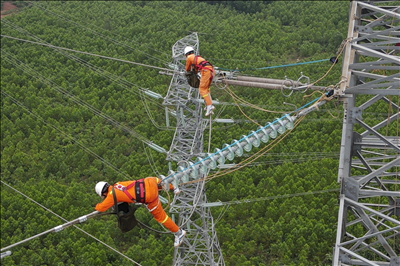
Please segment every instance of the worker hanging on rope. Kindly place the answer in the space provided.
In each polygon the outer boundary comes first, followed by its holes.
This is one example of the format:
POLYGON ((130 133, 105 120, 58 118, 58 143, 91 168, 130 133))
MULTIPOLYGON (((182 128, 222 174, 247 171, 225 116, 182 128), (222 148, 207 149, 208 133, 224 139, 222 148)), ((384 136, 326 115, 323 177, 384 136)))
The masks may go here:
POLYGON ((188 46, 184 49, 184 53, 187 59, 186 66, 186 72, 195 71, 197 74, 200 70, 201 76, 200 84, 199 86, 200 94, 204 99, 206 103, 206 116, 208 116, 215 113, 213 111, 215 108, 212 101, 210 93, 210 88, 215 72, 213 65, 209 62, 199 55, 195 56, 193 47, 188 46))
MULTIPOLYGON (((95 187, 96 193, 102 197, 104 201, 96 205, 95 209, 98 211, 103 212, 114 206, 114 197, 112 192, 114 188, 117 200, 117 202, 138 203, 143 203, 152 214, 158 222, 167 227, 171 232, 175 234, 175 239, 174 246, 178 247, 181 245, 186 234, 186 231, 180 228, 166 213, 161 204, 159 197, 159 192, 162 188, 161 179, 154 177, 146 177, 148 178, 138 180, 118 182, 113 187, 106 182, 102 181, 97 183, 95 187)), ((174 191, 175 195, 180 193, 179 188, 174 188, 173 184, 169 184, 169 189, 174 191)))

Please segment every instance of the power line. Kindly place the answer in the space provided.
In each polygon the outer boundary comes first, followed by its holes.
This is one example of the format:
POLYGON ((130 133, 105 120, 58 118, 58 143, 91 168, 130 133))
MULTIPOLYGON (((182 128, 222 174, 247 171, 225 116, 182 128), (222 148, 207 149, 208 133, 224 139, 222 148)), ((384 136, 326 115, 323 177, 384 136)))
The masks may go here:
MULTIPOLYGON (((158 126, 155 121, 152 117, 146 101, 150 101, 154 103, 161 108, 167 108, 171 113, 171 110, 167 107, 162 106, 160 103, 145 93, 149 90, 142 88, 141 87, 120 77, 115 75, 92 64, 80 58, 64 52, 58 51, 62 54, 74 60, 80 64, 90 69, 96 73, 102 76, 111 80, 130 92, 139 95, 145 107, 146 112, 147 112, 152 123, 158 128, 162 130, 170 130, 169 128, 165 127, 158 126), (131 87, 137 87, 141 90, 137 91, 132 90, 131 87)), ((33 38, 37 40, 44 41, 36 36, 28 32, 24 29, 10 22, 6 22, 6 26, 12 27, 16 30, 33 38)), ((49 46, 53 45, 45 44, 43 45, 49 46)), ((32 42, 34 43, 43 44, 38 42, 32 42)), ((53 47, 57 50, 60 50, 54 46, 53 47)), ((63 50, 64 48, 60 49, 63 50)))
POLYGON ((80 147, 93 156, 101 161, 106 165, 115 171, 119 174, 123 175, 128 181, 131 177, 127 174, 122 172, 115 166, 108 161, 103 158, 87 147, 79 141, 61 130, 52 124, 47 121, 43 118, 37 114, 30 110, 24 105, 3 90, 0 91, 3 95, 8 97, 16 104, 27 111, 27 112, 43 122, 45 124, 55 129, 64 136, 68 138, 79 145, 80 147))
MULTIPOLYGON (((1 180, 0 181, 2 183, 16 192, 20 194, 36 204, 44 209, 49 212, 68 223, 68 220, 59 215, 42 205, 13 187, 1 180)), ((86 234, 115 252, 129 260, 137 265, 141 266, 141 265, 132 259, 128 257, 119 251, 110 246, 104 242, 83 230, 75 225, 72 225, 76 228, 82 232, 86 234)), ((51 232, 57 232, 57 228, 53 228, 53 229, 46 231, 34 236, 21 241, 15 244, 9 246, 5 248, 1 249, 1 252, 17 245, 22 244, 26 242, 35 238, 51 232)), ((94 215, 97 213, 91 213, 94 215)), ((63 229, 62 227, 61 230, 63 229)))
POLYGON ((167 68, 163 68, 145 64, 130 61, 111 57, 100 55, 82 51, 66 48, 38 42, 31 41, 23 39, 5 35, 2 34, 1 37, 18 40, 21 41, 40 45, 45 46, 56 49, 64 50, 79 53, 93 56, 111 60, 118 61, 126 63, 134 64, 136 65, 148 67, 166 71, 173 72, 173 70, 167 68))
POLYGON ((111 117, 103 113, 99 110, 77 97, 71 94, 63 88, 59 86, 52 81, 43 76, 31 68, 25 65, 17 59, 11 59, 7 57, 14 57, 7 52, 6 52, 1 49, 2 53, 6 53, 6 57, 1 57, 15 66, 21 69, 26 73, 42 81, 59 92, 73 100, 77 104, 87 108, 87 109, 91 111, 96 115, 105 119, 114 125, 135 137, 150 146, 152 146, 153 142, 129 128, 123 125, 111 117), (17 62, 14 61, 19 61, 19 65, 17 62))
MULTIPOLYGON (((130 46, 120 42, 108 37, 108 36, 101 34, 95 31, 76 22, 70 19, 64 17, 44 7, 36 2, 29 2, 33 5, 36 6, 41 9, 48 12, 53 15, 64 20, 73 24, 79 27, 87 30, 95 35, 96 35, 103 39, 106 39, 118 45, 123 46, 131 50, 135 50, 140 52, 144 54, 148 57, 156 60, 157 61, 163 61, 163 60, 154 56, 144 52, 138 49, 130 47, 130 46)), ((164 65, 165 64, 169 63, 164 61, 164 65)))
POLYGON ((311 195, 324 193, 331 192, 336 192, 340 191, 339 187, 334 189, 330 189, 317 191, 305 192, 291 194, 275 196, 264 197, 251 199, 238 200, 234 201, 220 202, 207 203, 200 205, 203 206, 211 206, 215 207, 220 206, 224 206, 236 204, 250 203, 255 202, 270 200, 284 198, 289 198, 301 196, 311 195))

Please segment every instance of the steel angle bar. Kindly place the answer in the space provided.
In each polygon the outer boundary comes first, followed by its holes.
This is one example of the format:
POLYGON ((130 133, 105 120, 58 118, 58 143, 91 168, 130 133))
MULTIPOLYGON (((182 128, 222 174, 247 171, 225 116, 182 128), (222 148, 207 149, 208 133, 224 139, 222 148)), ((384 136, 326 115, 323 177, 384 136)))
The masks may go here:
MULTIPOLYGON (((347 254, 348 254, 368 264, 361 264, 350 259, 348 260, 352 260, 348 263, 352 263, 349 265, 364 265, 379 266, 383 266, 379 264, 377 264, 361 256, 356 253, 349 250, 343 247, 340 247, 339 249, 347 254)), ((334 265, 338 265, 340 264, 336 264, 334 265)), ((345 265, 347 264, 342 264, 345 265)))
POLYGON ((394 95, 398 95, 399 91, 398 89, 361 89, 363 90, 358 89, 356 90, 350 89, 345 91, 347 92, 345 93, 352 93, 356 95, 394 95))
POLYGON ((367 211, 376 215, 382 218, 394 223, 395 224, 400 225, 400 221, 390 217, 382 213, 371 208, 367 207, 364 205, 360 203, 345 197, 344 200, 350 204, 351 205, 367 211))
MULTIPOLYGON (((400 38, 394 37, 395 36, 399 36, 400 32, 395 30, 399 30, 399 26, 395 28, 390 28, 383 31, 377 31, 373 33, 362 33, 361 31, 359 35, 360 37, 352 39, 353 40, 349 43, 360 43, 358 42, 364 41, 368 39, 377 39, 391 41, 389 42, 395 41, 400 38)), ((371 43, 363 43, 363 45, 369 44, 371 43)), ((370 24, 372 28, 374 26, 370 24)))
POLYGON ((394 76, 387 77, 389 76, 380 75, 367 72, 353 70, 352 73, 353 74, 359 76, 373 79, 378 80, 379 78, 379 81, 384 81, 392 79, 395 81, 399 81, 400 84, 400 80, 399 78, 395 79, 397 78, 395 77, 400 75, 398 73, 393 75, 394 76), (388 79, 389 78, 391 79, 388 79), (383 80, 384 79, 386 80, 383 80))
MULTIPOLYGON (((379 210, 379 212, 384 214, 390 212, 392 212, 394 208, 394 206, 390 206, 379 204, 380 205, 374 204, 376 205, 369 204, 371 205, 365 205, 367 206, 380 208, 384 207, 384 208, 379 210)), ((363 219, 359 217, 357 219, 350 221, 349 220, 346 224, 347 226, 351 226, 359 223, 362 222, 363 219)), ((372 216, 375 216, 375 214, 371 213, 366 215, 372 219, 372 216)))
POLYGON ((400 165, 400 157, 383 166, 369 174, 365 176, 357 181, 356 182, 360 185, 370 181, 371 179, 380 175, 386 171, 387 170, 393 167, 398 166, 400 165))
MULTIPOLYGON (((359 142, 355 141, 354 144, 361 145, 364 153, 368 152, 364 149, 378 149, 383 150, 390 151, 394 152, 393 149, 378 138, 370 138, 364 137, 361 142, 359 142)), ((393 143, 399 142, 399 138, 390 137, 386 137, 387 140, 393 143)))
POLYGON ((363 51, 366 55, 373 56, 371 57, 383 58, 390 61, 395 64, 399 64, 399 58, 398 56, 394 56, 382 53, 383 52, 378 52, 372 49, 370 49, 362 45, 356 44, 352 44, 352 48, 353 48, 359 51, 363 51))
POLYGON ((399 66, 395 66, 379 65, 371 65, 373 64, 367 65, 361 65, 357 64, 357 65, 354 64, 349 67, 351 69, 359 69, 372 71, 375 70, 384 70, 397 71, 399 70, 399 66))
MULTIPOLYGON (((368 234, 361 237, 356 237, 352 235, 350 236, 354 239, 341 243, 342 246, 344 246, 348 245, 362 241, 364 241, 373 237, 375 237, 381 234, 393 233, 392 232, 398 230, 396 229, 400 229, 400 226, 396 226, 398 227, 395 227, 377 232, 373 233, 368 233, 368 234)), ((359 251, 363 249, 372 247, 375 244, 379 242, 372 242, 374 243, 370 243, 370 245, 365 246, 359 249, 356 249, 359 251)), ((380 252, 381 256, 384 257, 386 258, 384 259, 390 259, 388 256, 380 252)), ((395 232, 394 236, 398 235, 398 232, 395 232)), ((354 247, 351 248, 354 250, 354 247)))
MULTIPOLYGON (((358 208, 359 213, 363 219, 363 224, 369 228, 371 230, 375 232, 379 232, 377 225, 374 224, 374 223, 368 216, 365 212, 365 206, 362 207, 364 208, 358 208)), ((383 235, 381 232, 379 235, 378 233, 376 237, 377 237, 379 241, 378 243, 380 243, 386 251, 391 257, 396 256, 396 253, 387 241, 387 240, 383 235)))
MULTIPOLYGON (((388 87, 393 86, 393 88, 397 88, 400 87, 400 79, 395 78, 400 76, 400 73, 397 73, 391 76, 390 76, 379 78, 375 76, 370 74, 366 74, 366 72, 364 72, 352 71, 353 74, 357 76, 361 76, 376 79, 373 81, 367 82, 363 84, 355 86, 350 89, 346 89, 346 93, 353 93, 363 89, 368 89, 380 87, 388 87), (383 82, 389 82, 387 83, 381 83, 383 82)), ((400 90, 397 89, 393 91, 393 95, 400 95, 400 90)), ((383 90, 382 93, 386 93, 383 90)))
POLYGON ((380 38, 385 40, 381 41, 376 41, 369 43, 363 43, 362 45, 367 48, 373 49, 375 48, 378 50, 399 50, 400 48, 400 47, 395 46, 399 41, 400 43, 400 38, 397 38, 392 36, 388 37, 389 36, 383 36, 379 35, 380 38))
POLYGON ((377 190, 366 190, 360 189, 359 191, 359 195, 371 197, 387 196, 390 197, 400 197, 400 192, 395 191, 377 190))
POLYGON ((400 152, 400 146, 398 145, 396 145, 390 141, 384 136, 382 135, 373 128, 368 125, 363 121, 357 118, 355 118, 357 122, 380 139, 389 146, 393 148, 395 150, 399 152, 400 152))
MULTIPOLYGON (((377 130, 379 129, 390 124, 390 123, 395 121, 400 118, 400 112, 394 114, 387 119, 384 120, 378 124, 371 128, 375 129, 373 130, 377 130)), ((360 134, 363 137, 368 135, 369 133, 369 129, 366 130, 366 131, 360 134)), ((399 137, 397 140, 398 143, 400 141, 399 137)), ((394 142, 395 140, 395 139, 391 141, 389 142, 394 142)))
POLYGON ((366 2, 358 2, 358 4, 360 7, 375 11, 376 11, 383 14, 387 15, 391 17, 397 17, 395 18, 400 19, 400 14, 395 14, 397 13, 393 12, 399 9, 399 7, 395 7, 392 12, 385 9, 381 8, 380 7, 365 3, 366 2))
MULTIPOLYGON (((372 66, 377 67, 381 65, 387 64, 391 64, 394 63, 390 60, 383 60, 383 59, 378 61, 360 62, 351 64, 350 68, 361 68, 369 66, 372 66)), ((400 43, 400 39, 399 37, 399 41, 400 43)), ((382 77, 384 77, 383 75, 382 77)))

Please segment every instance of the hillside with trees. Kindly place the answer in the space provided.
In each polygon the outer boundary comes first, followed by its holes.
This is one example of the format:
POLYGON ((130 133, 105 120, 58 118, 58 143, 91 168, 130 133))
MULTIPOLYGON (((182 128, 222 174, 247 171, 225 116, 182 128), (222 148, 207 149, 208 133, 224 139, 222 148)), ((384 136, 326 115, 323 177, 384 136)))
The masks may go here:
MULTIPOLYGON (((167 128, 163 101, 144 97, 138 90, 145 87, 165 97, 172 77, 160 74, 158 69, 57 49, 2 36, 1 88, 1 248, 5 247, 69 221, 94 211, 94 206, 101 200, 93 189, 97 181, 116 182, 161 174, 166 175, 169 169, 164 155, 148 148, 141 140, 147 139, 168 150, 175 132, 174 123, 167 128), (129 134, 122 127, 130 128, 129 134)), ((1 28, 2 35, 164 68, 172 61, 172 47, 176 41, 198 31, 201 55, 218 67, 240 71, 241 75, 297 80, 303 73, 319 86, 336 85, 341 79, 341 62, 334 66, 328 61, 316 63, 265 69, 261 68, 321 60, 335 56, 347 36, 349 1, 36 1, 24 6, 15 14, 2 19, 1 28)), ((212 209, 216 225, 216 229, 226 264, 230 266, 261 265, 267 266, 288 265, 331 265, 332 250, 336 236, 339 185, 337 178, 343 111, 340 103, 332 101, 310 114, 287 136, 276 141, 259 159, 236 171, 211 180, 206 185, 208 200, 233 203, 212 209), (245 203, 245 199, 263 199, 245 203)), ((11 249, 12 255, 2 259, 1 265, 135 265, 97 240, 103 242, 144 266, 171 265, 174 253, 173 236, 138 227, 123 235, 117 226, 116 217, 111 215, 93 219, 77 226, 92 235, 95 239, 73 227, 40 237, 11 249)), ((279 91, 245 87, 228 87, 239 97, 262 108, 238 107, 228 91, 212 85, 212 98, 228 104, 216 106, 218 118, 234 118, 237 122, 233 124, 212 124, 211 146, 213 150, 293 110, 321 96, 319 92, 294 93, 288 98, 279 91)), ((164 230, 142 206, 136 213, 139 220, 157 230, 164 230)), ((387 114, 384 106, 374 111, 377 117, 387 114)), ((205 131, 205 151, 208 146, 209 133, 205 131)), ((227 163, 239 163, 248 157, 241 157, 227 163)), ((248 156, 260 150, 262 145, 248 156)))

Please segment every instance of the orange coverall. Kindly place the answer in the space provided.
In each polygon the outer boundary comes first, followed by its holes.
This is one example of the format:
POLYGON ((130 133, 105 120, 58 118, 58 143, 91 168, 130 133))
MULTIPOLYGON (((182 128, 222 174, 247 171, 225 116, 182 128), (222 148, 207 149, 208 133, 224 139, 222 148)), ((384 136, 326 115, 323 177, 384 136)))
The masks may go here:
MULTIPOLYGON (((212 105, 212 100, 210 94, 210 88, 213 77, 215 75, 215 71, 212 65, 206 65, 208 66, 204 66, 201 70, 201 78, 199 88, 200 94, 204 99, 206 103, 206 105, 212 105)), ((194 54, 191 54, 187 56, 186 67, 186 71, 191 71, 192 65, 195 64, 195 67, 196 72, 198 72, 199 70, 197 65, 204 61, 206 61, 203 57, 199 56, 198 55, 196 65, 195 62, 195 58, 196 58, 194 54)))
MULTIPOLYGON (((158 222, 162 224, 168 228, 171 232, 175 233, 179 231, 179 228, 173 220, 168 216, 163 208, 159 199, 159 190, 161 190, 161 179, 154 177, 148 177, 144 179, 145 183, 145 203, 150 211, 158 222)), ((103 202, 97 204, 95 208, 98 211, 103 212, 114 206, 114 199, 112 194, 112 190, 113 186, 110 186, 108 190, 107 196, 103 202)), ((122 191, 115 188, 116 197, 118 202, 126 202, 131 203, 135 201, 132 200, 122 191)), ((135 186, 134 186, 127 190, 131 196, 136 199, 135 186)), ((132 181, 117 182, 126 187, 137 180, 132 181)), ((170 183, 170 189, 173 190, 174 186, 170 183)))

